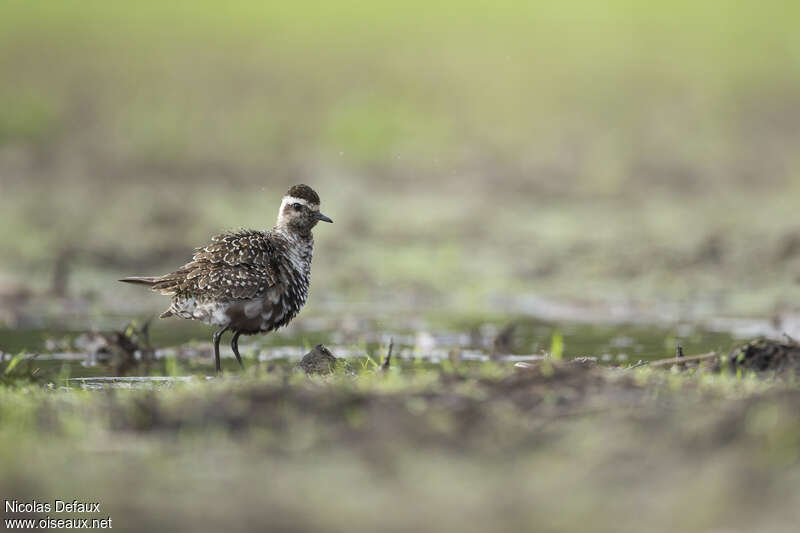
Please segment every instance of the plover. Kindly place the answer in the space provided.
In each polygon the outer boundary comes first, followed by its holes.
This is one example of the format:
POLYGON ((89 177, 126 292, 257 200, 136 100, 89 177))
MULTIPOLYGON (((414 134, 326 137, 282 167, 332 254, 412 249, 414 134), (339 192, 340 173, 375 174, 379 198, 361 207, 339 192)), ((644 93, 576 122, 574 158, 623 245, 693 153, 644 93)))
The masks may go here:
POLYGON ((200 321, 219 328, 213 335, 215 363, 217 372, 221 370, 219 348, 220 339, 226 331, 232 330, 231 348, 239 363, 243 367, 238 348, 238 336, 269 332, 289 323, 299 312, 308 297, 313 246, 312 228, 320 221, 333 222, 330 218, 321 213, 319 196, 311 187, 302 184, 291 187, 282 200, 275 226, 269 231, 247 230, 225 233, 212 237, 210 245, 196 249, 191 261, 172 273, 156 277, 128 277, 119 281, 147 285, 153 290, 172 297, 171 306, 159 316, 164 318, 173 316, 200 321))

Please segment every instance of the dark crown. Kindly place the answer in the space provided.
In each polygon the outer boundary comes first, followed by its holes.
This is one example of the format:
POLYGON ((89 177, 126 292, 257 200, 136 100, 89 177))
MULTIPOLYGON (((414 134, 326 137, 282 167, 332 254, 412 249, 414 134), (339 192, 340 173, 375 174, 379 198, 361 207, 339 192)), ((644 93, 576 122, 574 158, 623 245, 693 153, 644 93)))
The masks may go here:
POLYGON ((290 188, 286 195, 303 199, 304 199, 313 204, 320 204, 320 199, 318 195, 312 188, 307 185, 303 184, 299 184, 290 188))

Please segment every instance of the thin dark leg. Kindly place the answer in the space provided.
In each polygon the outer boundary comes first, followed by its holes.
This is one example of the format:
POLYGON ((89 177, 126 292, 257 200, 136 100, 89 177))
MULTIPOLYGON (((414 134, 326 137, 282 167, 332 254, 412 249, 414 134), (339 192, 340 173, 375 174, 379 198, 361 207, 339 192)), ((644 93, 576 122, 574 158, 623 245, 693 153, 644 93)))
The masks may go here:
POLYGON ((228 326, 226 326, 221 328, 215 332, 213 337, 214 343, 214 350, 216 369, 217 374, 221 374, 221 366, 219 348, 219 344, 222 336, 224 332, 228 330, 228 326))
POLYGON ((243 363, 238 349, 238 339, 242 331, 235 331, 231 340, 231 347, 234 354, 241 368, 244 369, 243 363))

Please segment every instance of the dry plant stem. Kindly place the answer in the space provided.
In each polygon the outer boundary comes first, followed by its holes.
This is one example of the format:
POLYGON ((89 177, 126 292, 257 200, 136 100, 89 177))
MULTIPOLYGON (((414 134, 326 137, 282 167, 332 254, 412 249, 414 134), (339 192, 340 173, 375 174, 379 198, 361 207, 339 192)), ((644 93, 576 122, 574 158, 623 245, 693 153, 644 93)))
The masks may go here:
POLYGON ((650 362, 648 366, 663 366, 681 363, 712 359, 720 355, 716 352, 711 352, 709 353, 685 357, 676 357, 658 360, 650 362))
POLYGON ((388 370, 390 366, 391 358, 393 347, 393 337, 390 342, 386 356, 380 367, 380 372, 384 372, 388 370))

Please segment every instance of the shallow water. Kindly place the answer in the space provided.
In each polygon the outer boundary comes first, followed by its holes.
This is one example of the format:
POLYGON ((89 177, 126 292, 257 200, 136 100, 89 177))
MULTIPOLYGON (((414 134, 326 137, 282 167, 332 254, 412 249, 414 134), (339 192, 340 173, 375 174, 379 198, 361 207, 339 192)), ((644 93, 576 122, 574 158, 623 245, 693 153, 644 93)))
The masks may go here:
MULTIPOLYGON (((387 331, 367 325, 362 330, 348 333, 327 329, 286 330, 268 335, 243 338, 240 348, 247 364, 292 365, 314 345, 324 343, 336 355, 347 359, 356 365, 369 366, 382 358, 390 339, 394 342, 395 364, 438 364, 444 361, 478 362, 492 360, 511 362, 539 358, 553 350, 562 351, 564 358, 593 357, 603 364, 618 366, 673 356, 679 344, 687 355, 716 351, 726 352, 741 341, 736 331, 717 331, 683 324, 666 327, 631 324, 616 325, 569 322, 550 322, 527 319, 508 319, 447 328, 421 327, 396 331, 387 331), (496 342, 497 336, 505 337, 507 342, 496 342), (508 329, 510 324, 514 325, 510 335, 508 329)), ((22 362, 26 371, 48 376, 63 382, 70 378, 92 378, 114 376, 113 368, 93 361, 85 352, 75 348, 75 340, 81 332, 46 329, 0 329, 0 349, 7 364, 13 354, 23 351, 29 353, 22 362)), ((176 322, 162 322, 153 325, 151 339, 156 359, 147 365, 141 364, 129 371, 128 375, 155 376, 212 374, 210 329, 197 324, 176 322)), ((233 372, 238 368, 224 338, 222 351, 224 368, 233 372)), ((113 382, 115 387, 139 386, 133 381, 120 380, 113 382)))

